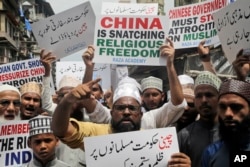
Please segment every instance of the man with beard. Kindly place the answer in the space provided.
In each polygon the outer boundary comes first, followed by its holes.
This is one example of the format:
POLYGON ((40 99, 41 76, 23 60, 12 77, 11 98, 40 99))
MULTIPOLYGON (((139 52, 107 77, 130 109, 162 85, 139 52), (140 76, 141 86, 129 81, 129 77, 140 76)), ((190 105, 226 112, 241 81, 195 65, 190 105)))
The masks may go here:
POLYGON ((53 115, 52 128, 55 135, 59 137, 62 141, 68 145, 73 148, 83 148, 84 143, 83 142, 84 137, 95 136, 113 133, 124 132, 139 130, 141 121, 142 114, 141 109, 141 99, 139 91, 135 85, 129 84, 123 84, 117 87, 114 93, 112 110, 110 112, 112 117, 111 124, 98 124, 90 122, 86 122, 78 121, 74 119, 70 118, 70 114, 76 102, 80 103, 85 100, 91 96, 92 86, 100 81, 100 79, 96 79, 96 80, 88 82, 89 83, 79 85, 72 90, 67 94, 66 94, 58 105, 53 115))
MULTIPOLYGON (((142 119, 141 123, 141 127, 144 129, 160 128, 164 127, 169 126, 178 120, 178 119, 183 113, 186 106, 186 101, 183 96, 182 90, 176 72, 174 63, 175 51, 173 42, 170 39, 166 38, 166 43, 160 47, 160 52, 161 57, 165 58, 166 62, 167 76, 169 81, 170 93, 172 97, 170 101, 164 104, 160 107, 154 109, 144 113, 142 119)), ((95 102, 89 102, 86 109, 88 113, 90 120, 97 123, 110 123, 111 117, 110 110, 104 107, 99 102, 93 101, 95 102)), ((160 82, 151 77, 149 80, 148 84, 143 84, 142 88, 147 88, 152 87, 152 83, 154 83, 154 87, 163 90, 161 80, 160 82)), ((129 77, 125 77, 119 81, 118 84, 119 85, 123 83, 131 83, 137 86, 141 91, 141 85, 134 79, 129 77)), ((93 52, 89 52, 92 56, 93 52)))
POLYGON ((208 146, 208 148, 204 151, 202 159, 202 166, 205 167, 230 167, 230 155, 238 151, 250 151, 250 92, 249 94, 250 87, 250 83, 243 81, 231 79, 222 83, 219 93, 218 109, 219 117, 219 132, 222 139, 208 146))
POLYGON ((145 112, 161 107, 164 103, 165 98, 165 94, 163 91, 163 83, 162 79, 151 76, 141 80, 142 99, 143 112, 145 112))
POLYGON ((12 86, 8 85, 1 85, 0 88, 0 123, 13 120, 20 120, 20 104, 21 106, 20 99, 20 93, 18 89, 12 86))
POLYGON ((42 86, 39 84, 35 82, 29 82, 27 83, 26 83, 20 87, 21 97, 21 103, 20 114, 21 120, 27 120, 36 116, 35 114, 35 110, 40 107, 41 107, 41 102, 42 86))
MULTIPOLYGON (((75 87, 82 83, 79 80, 72 76, 66 75, 64 75, 61 79, 58 86, 58 91, 56 91, 56 94, 57 96, 55 100, 56 104, 58 105, 63 98, 65 94, 66 94, 72 90, 75 87)), ((71 115, 71 116, 79 121, 84 121, 82 120, 89 119, 85 117, 88 115, 84 114, 84 112, 83 107, 79 104, 75 104, 74 106, 74 110, 72 110, 71 115)))
MULTIPOLYGON (((97 79, 88 83, 79 85, 67 94, 64 97, 58 105, 54 113, 52 121, 52 129, 54 134, 60 138, 62 142, 63 142, 72 148, 80 148, 84 150, 84 138, 92 136, 104 135, 114 133, 134 131, 140 130, 141 120, 143 114, 141 110, 141 97, 138 88, 134 85, 129 83, 125 83, 118 86, 114 93, 113 99, 113 103, 112 108, 110 113, 112 118, 110 124, 98 124, 90 122, 86 122, 78 121, 74 119, 70 118, 70 114, 74 106, 74 102, 80 102, 85 100, 91 96, 91 87, 95 84, 101 80, 97 79)), ((168 166, 177 165, 181 165, 186 167, 190 167, 191 162, 188 156, 182 153, 176 153, 171 155, 171 157, 168 163, 168 166)))
POLYGON ((200 119, 191 124, 183 129, 178 133, 178 139, 180 151, 184 153, 190 157, 192 163, 192 167, 196 167, 200 166, 201 160, 201 156, 204 149, 210 144, 219 139, 217 117, 217 106, 219 89, 221 81, 217 76, 212 73, 204 70, 201 74, 199 74, 195 80, 194 95, 195 95, 194 102, 195 107, 200 115, 200 119))

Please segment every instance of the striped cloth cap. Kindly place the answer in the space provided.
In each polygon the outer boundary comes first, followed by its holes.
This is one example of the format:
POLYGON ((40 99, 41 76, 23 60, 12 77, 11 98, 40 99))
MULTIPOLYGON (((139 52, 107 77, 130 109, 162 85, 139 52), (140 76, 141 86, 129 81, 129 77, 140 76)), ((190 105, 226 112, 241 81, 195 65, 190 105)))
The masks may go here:
POLYGON ((29 137, 40 134, 50 133, 54 133, 53 132, 51 129, 51 125, 52 117, 48 116, 39 115, 35 117, 30 119, 29 122, 29 137))
POLYGON ((225 81, 221 84, 221 86, 219 92, 219 97, 225 94, 232 94, 230 93, 238 95, 242 97, 250 103, 250 83, 246 82, 247 81, 242 81, 234 79, 230 79, 225 81))

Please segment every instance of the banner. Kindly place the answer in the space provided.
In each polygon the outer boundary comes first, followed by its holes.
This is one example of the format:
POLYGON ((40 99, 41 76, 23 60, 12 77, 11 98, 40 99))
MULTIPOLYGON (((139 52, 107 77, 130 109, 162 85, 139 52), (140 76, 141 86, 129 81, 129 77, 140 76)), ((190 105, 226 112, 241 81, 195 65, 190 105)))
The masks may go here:
POLYGON ((18 88, 22 85, 28 82, 34 81, 38 83, 42 83, 43 75, 45 74, 45 70, 44 67, 40 61, 40 59, 36 58, 37 59, 32 59, 11 63, 0 65, 0 84, 8 84, 18 88))
POLYGON ((58 14, 36 22, 32 23, 32 30, 40 48, 45 48, 48 50, 52 50, 57 56, 57 60, 68 55, 72 54, 85 48, 89 45, 93 43, 94 32, 95 22, 95 16, 92 8, 90 2, 86 2, 82 4, 70 9, 58 14))
POLYGON ((144 166, 151 167, 155 166, 160 167, 166 167, 169 159, 172 154, 179 152, 179 149, 177 140, 176 131, 175 127, 171 127, 167 128, 162 128, 147 130, 136 131, 132 132, 120 133, 106 135, 93 137, 88 137, 84 139, 84 143, 86 159, 86 163, 88 167, 98 167, 102 166, 109 167, 137 167, 144 166))

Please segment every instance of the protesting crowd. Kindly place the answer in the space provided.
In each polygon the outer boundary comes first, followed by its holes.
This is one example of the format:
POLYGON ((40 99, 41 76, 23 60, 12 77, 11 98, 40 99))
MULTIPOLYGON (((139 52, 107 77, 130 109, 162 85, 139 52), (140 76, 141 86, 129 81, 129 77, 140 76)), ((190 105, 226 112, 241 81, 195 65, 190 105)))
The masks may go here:
MULTIPOLYGON (((94 157, 96 149, 89 155, 86 151, 88 138, 100 136, 120 134, 126 139, 126 134, 132 132, 137 133, 155 129, 166 129, 174 127, 179 147, 166 158, 160 154, 153 166, 157 166, 160 161, 165 161, 166 167, 229 167, 234 160, 235 153, 250 151, 250 83, 246 81, 250 71, 250 50, 239 48, 232 64, 234 71, 234 77, 226 78, 218 76, 216 71, 211 62, 209 46, 205 46, 205 40, 201 40, 196 50, 203 69, 196 77, 186 74, 178 74, 174 62, 176 54, 174 43, 170 38, 166 38, 166 42, 159 47, 160 58, 164 60, 166 71, 164 75, 168 80, 168 90, 164 90, 163 79, 153 76, 149 76, 143 79, 131 78, 127 72, 121 77, 113 76, 118 83, 112 83, 110 88, 104 89, 100 82, 103 78, 97 78, 93 80, 95 49, 95 45, 89 45, 82 55, 82 62, 86 67, 81 81, 73 76, 65 75, 60 80, 55 92, 51 92, 51 79, 52 63, 56 61, 56 55, 46 48, 40 50, 40 59, 45 71, 41 84, 33 81, 23 84, 20 88, 7 84, 0 85, 0 123, 4 124, 19 121, 28 121, 28 132, 27 141, 27 147, 33 152, 29 162, 21 164, 21 166, 34 167, 88 167, 87 157, 92 155, 97 162, 99 157, 104 157, 115 149, 117 153, 128 147, 132 142, 128 144, 123 143, 119 150, 117 145, 106 149, 103 154, 99 149, 98 157, 94 157)), ((152 139, 152 143, 140 143, 140 147, 133 147, 137 151, 148 146, 153 147, 158 141, 152 139)), ((142 159, 140 166, 130 162, 129 167, 149 166, 146 159, 142 159)), ((106 159, 105 161, 123 161, 125 166, 129 159, 123 160, 106 159)), ((116 70, 125 67, 117 65, 116 70)), ((108 144, 103 141, 102 145, 108 144)), ((171 140, 170 145, 175 142, 171 140)))

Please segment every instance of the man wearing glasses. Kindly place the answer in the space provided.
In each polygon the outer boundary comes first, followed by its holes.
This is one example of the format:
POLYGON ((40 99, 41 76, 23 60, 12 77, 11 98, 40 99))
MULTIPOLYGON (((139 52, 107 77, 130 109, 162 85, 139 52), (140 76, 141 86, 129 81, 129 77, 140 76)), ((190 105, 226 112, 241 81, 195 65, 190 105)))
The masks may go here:
POLYGON ((110 112, 112 117, 111 124, 98 124, 90 122, 83 122, 70 118, 70 112, 74 106, 74 102, 79 102, 91 96, 91 86, 100 81, 100 79, 96 79, 85 84, 80 85, 74 88, 71 92, 64 96, 64 97, 58 105, 54 113, 52 123, 52 128, 56 136, 60 137, 61 140, 71 147, 74 148, 78 147, 83 148, 83 141, 84 137, 94 136, 115 133, 132 131, 139 130, 141 122, 141 118, 143 114, 141 111, 141 99, 139 91, 136 86, 128 83, 119 86, 115 91, 113 99, 113 106, 110 112))
MULTIPOLYGON (((125 83, 117 87, 114 93, 112 109, 111 110, 111 124, 98 124, 90 122, 86 122, 78 121, 74 119, 70 118, 70 112, 74 107, 75 102, 79 103, 87 98, 91 96, 91 87, 100 81, 100 79, 96 79, 96 80, 88 82, 89 83, 79 85, 73 89, 70 93, 66 94, 58 105, 53 115, 52 124, 52 129, 54 134, 61 139, 62 143, 63 142, 72 148, 80 148, 84 150, 84 138, 92 136, 104 135, 114 133, 126 132, 140 130, 141 120, 143 114, 141 110, 141 97, 138 88, 132 84, 128 83, 125 83)), ((170 160, 168 166, 181 164, 185 167, 190 167, 190 161, 189 157, 182 153, 177 153, 172 155, 170 160)))
POLYGON ((20 120, 20 99, 20 93, 18 89, 12 86, 8 85, 1 85, 0 88, 0 123, 12 120, 20 120))

